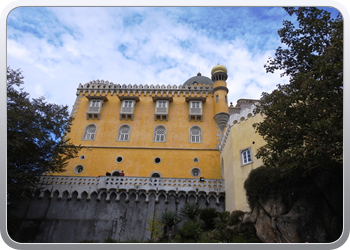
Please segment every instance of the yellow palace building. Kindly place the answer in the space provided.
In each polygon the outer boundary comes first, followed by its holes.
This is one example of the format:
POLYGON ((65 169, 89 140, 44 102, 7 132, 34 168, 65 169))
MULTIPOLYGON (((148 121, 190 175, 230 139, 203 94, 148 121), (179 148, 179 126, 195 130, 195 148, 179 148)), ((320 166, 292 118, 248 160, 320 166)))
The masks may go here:
POLYGON ((74 144, 83 146, 79 156, 69 162, 63 176, 80 177, 119 176, 124 173, 125 177, 158 179, 163 180, 171 178, 193 180, 189 186, 195 187, 204 186, 225 189, 225 210, 229 211, 238 210, 248 210, 243 184, 251 169, 258 167, 262 164, 254 157, 257 148, 263 144, 262 138, 256 134, 251 124, 262 120, 261 116, 254 116, 253 111, 256 100, 240 99, 235 107, 228 105, 227 95, 229 91, 226 82, 228 76, 226 67, 222 65, 216 65, 212 69, 210 78, 203 76, 199 73, 179 85, 123 85, 101 80, 95 80, 78 86, 76 93, 77 97, 71 115, 73 119, 68 136, 74 144), (211 183, 205 183, 206 180, 216 180, 211 183))

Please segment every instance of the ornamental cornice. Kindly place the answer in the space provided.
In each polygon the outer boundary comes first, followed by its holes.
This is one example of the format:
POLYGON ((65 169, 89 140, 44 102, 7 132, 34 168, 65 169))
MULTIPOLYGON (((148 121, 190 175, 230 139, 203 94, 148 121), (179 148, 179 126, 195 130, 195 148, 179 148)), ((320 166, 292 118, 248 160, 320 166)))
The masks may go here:
POLYGON ((133 96, 137 94, 140 96, 143 92, 144 96, 148 93, 152 94, 156 94, 160 93, 162 95, 164 94, 174 96, 176 93, 179 97, 182 92, 183 95, 187 94, 195 93, 205 94, 208 98, 208 94, 212 92, 212 87, 208 84, 177 85, 154 85, 147 85, 139 84, 141 85, 121 84, 115 84, 112 82, 101 80, 95 80, 84 84, 84 85, 80 83, 77 89, 77 95, 81 95, 79 94, 83 91, 83 95, 95 96, 97 94, 102 95, 103 93, 107 95, 109 92, 112 96, 115 92, 117 95, 122 92, 122 95, 133 96))

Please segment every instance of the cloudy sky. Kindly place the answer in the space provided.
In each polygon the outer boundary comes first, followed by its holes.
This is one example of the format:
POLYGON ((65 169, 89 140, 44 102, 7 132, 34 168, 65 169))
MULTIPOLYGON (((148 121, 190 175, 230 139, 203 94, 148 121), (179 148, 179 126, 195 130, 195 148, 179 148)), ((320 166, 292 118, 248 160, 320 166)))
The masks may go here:
MULTIPOLYGON (((264 65, 269 57, 273 57, 276 49, 281 44, 277 32, 284 20, 296 21, 280 7, 158 7, 47 7, 20 7, 11 11, 7 19, 7 65, 14 69, 21 69, 25 78, 25 89, 33 97, 45 96, 48 101, 73 107, 77 86, 96 79, 122 84, 152 84, 179 85, 198 73, 210 77, 211 68, 219 63, 226 66, 228 71, 229 102, 236 104, 237 99, 244 98, 259 99, 263 91, 269 92, 275 88, 277 84, 287 82, 288 78, 280 78, 279 74, 265 73, 264 65)), ((335 13, 336 9, 328 9, 335 13)))

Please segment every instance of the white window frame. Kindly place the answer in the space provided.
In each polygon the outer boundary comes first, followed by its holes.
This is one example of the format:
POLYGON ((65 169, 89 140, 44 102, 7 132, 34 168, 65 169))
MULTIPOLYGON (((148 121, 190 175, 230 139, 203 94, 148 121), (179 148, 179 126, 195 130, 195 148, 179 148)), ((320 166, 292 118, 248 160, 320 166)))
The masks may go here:
POLYGON ((118 129, 118 132, 117 141, 130 141, 131 127, 131 126, 127 124, 125 124, 121 125, 118 129), (129 132, 127 133, 122 133, 122 129, 125 127, 128 127, 129 128, 129 132), (127 139, 125 139, 125 136, 127 136, 127 139))
POLYGON ((168 101, 166 100, 157 100, 157 108, 167 108, 168 105, 168 101))
POLYGON ((102 106, 101 103, 102 105, 102 100, 92 99, 90 102, 90 107, 101 107, 102 106))
POLYGON ((96 137, 97 129, 97 128, 96 124, 89 124, 85 127, 83 135, 82 140, 89 141, 94 141, 96 137), (91 127, 94 126, 95 128, 95 129, 94 133, 88 133, 88 129, 91 127), (88 136, 89 134, 89 138, 87 138, 88 136))
POLYGON ((136 101, 132 100, 123 100, 122 103, 122 107, 132 107, 130 108, 134 107, 134 102, 136 101))
POLYGON ((250 147, 240 150, 241 162, 241 166, 253 163, 253 161, 251 147, 250 147))
POLYGON ((159 125, 155 127, 154 130, 153 142, 166 142, 166 137, 167 131, 166 126, 162 125, 159 125), (160 128, 162 128, 160 127, 164 128, 164 134, 162 135, 157 135, 157 129, 160 128))
POLYGON ((202 133, 203 135, 202 128, 200 126, 196 125, 189 127, 189 143, 202 143, 202 133), (198 135, 192 135, 193 128, 194 129, 197 128, 200 130, 200 134, 198 135))
POLYGON ((191 108, 201 108, 202 107, 201 103, 202 105, 202 101, 190 101, 191 108), (196 105, 197 104, 199 105, 196 105))

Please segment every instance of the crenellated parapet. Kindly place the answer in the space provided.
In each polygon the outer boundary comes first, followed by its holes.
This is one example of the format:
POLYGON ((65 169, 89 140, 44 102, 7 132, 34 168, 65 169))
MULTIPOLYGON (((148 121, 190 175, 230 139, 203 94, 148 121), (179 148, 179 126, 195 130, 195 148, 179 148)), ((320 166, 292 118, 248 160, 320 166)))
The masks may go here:
POLYGON ((83 94, 84 95, 91 96, 100 95, 100 96, 109 94, 113 96, 114 94, 119 95, 119 94, 129 96, 141 96, 142 93, 146 96, 147 92, 151 95, 164 94, 172 96, 183 94, 183 96, 192 94, 197 95, 200 93, 200 96, 207 96, 212 93, 212 87, 208 84, 199 84, 197 83, 189 85, 163 85, 165 84, 159 85, 160 84, 153 85, 141 84, 137 85, 125 84, 115 84, 112 82, 101 80, 95 80, 84 84, 80 83, 77 89, 77 95, 83 94))
POLYGON ((158 202, 161 196, 165 196, 165 203, 169 200, 170 196, 174 196, 177 202, 182 195, 188 200, 192 195, 197 203, 199 197, 204 197, 209 204, 209 198, 213 197, 216 199, 216 203, 219 204, 219 198, 224 197, 225 191, 224 184, 224 180, 220 179, 206 179, 202 181, 197 178, 167 178, 110 176, 95 177, 49 176, 42 176, 40 179, 40 193, 39 197, 44 197, 48 192, 51 199, 55 193, 60 200, 65 193, 69 199, 75 198, 79 201, 83 196, 89 201, 92 195, 96 195, 97 200, 101 200, 103 196, 107 201, 114 201, 119 202, 122 195, 127 203, 131 195, 135 195, 135 202, 138 202, 141 195, 145 196, 145 201, 147 204, 150 195, 155 195, 155 202, 158 202))
POLYGON ((227 124, 225 132, 219 145, 219 149, 220 153, 221 153, 225 146, 226 142, 227 139, 231 129, 231 127, 244 121, 250 118, 251 117, 255 116, 254 111, 259 100, 249 99, 239 99, 235 107, 231 104, 229 108, 229 112, 230 116, 228 121, 227 124))

